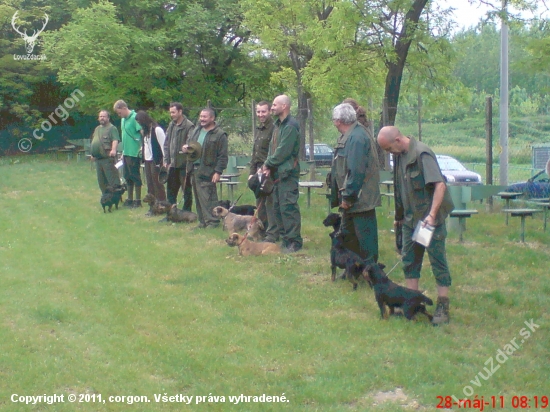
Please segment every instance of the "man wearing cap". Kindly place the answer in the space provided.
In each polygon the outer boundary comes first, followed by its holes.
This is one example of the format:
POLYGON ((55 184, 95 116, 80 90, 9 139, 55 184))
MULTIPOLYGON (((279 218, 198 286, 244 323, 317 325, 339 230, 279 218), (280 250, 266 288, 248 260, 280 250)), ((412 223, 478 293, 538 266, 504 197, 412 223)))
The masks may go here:
POLYGON ((195 128, 194 132, 189 138, 187 144, 182 147, 184 153, 191 153, 194 145, 202 148, 200 155, 196 160, 188 159, 187 166, 187 172, 191 174, 191 180, 195 196, 197 213, 200 221, 198 228, 211 228, 219 226, 220 221, 218 217, 213 216, 212 211, 218 202, 217 191, 216 185, 219 181, 224 170, 227 166, 228 160, 228 140, 227 135, 215 122, 216 116, 214 110, 210 108, 204 108, 199 115, 200 126, 195 128))
MULTIPOLYGON (((270 114, 271 104, 266 101, 260 101, 256 106, 256 115, 259 123, 255 131, 253 150, 248 180, 250 180, 261 168, 267 157, 270 143, 274 127, 273 121, 270 114)), ((258 212, 258 218, 263 224, 265 228, 268 228, 267 203, 270 203, 269 211, 273 209, 271 204, 273 200, 270 196, 263 198, 256 195, 256 204, 258 212)), ((279 239, 267 239, 271 241, 275 241, 279 239)))
POLYGON ((164 165, 168 171, 167 184, 167 193, 168 201, 172 204, 177 204, 177 197, 181 186, 184 199, 183 210, 191 211, 192 207, 193 199, 191 184, 189 176, 186 172, 187 155, 183 152, 183 148, 194 128, 193 124, 183 113, 183 107, 181 103, 175 102, 171 102, 169 109, 171 120, 166 133, 166 139, 164 143, 165 162, 164 165))
POLYGON ((267 159, 262 167, 262 172, 272 177, 276 183, 273 193, 273 205, 268 212, 268 219, 274 216, 275 222, 269 221, 269 227, 266 235, 268 239, 272 237, 276 238, 280 235, 282 239, 282 245, 284 253, 293 253, 301 249, 303 245, 303 240, 301 236, 301 215, 298 203, 299 193, 299 176, 300 168, 298 156, 299 156, 300 138, 298 122, 290 114, 291 101, 287 95, 280 95, 274 99, 271 110, 272 114, 277 117, 267 159))
POLYGON ((113 186, 120 183, 120 178, 115 165, 116 154, 119 141, 119 134, 117 128, 110 123, 110 116, 108 110, 100 110, 98 120, 100 124, 94 131, 91 144, 91 152, 92 160, 95 160, 98 183, 103 195, 107 186, 113 186))
POLYGON ((126 181, 127 187, 128 198, 123 205, 132 208, 141 207, 141 193, 142 183, 140 171, 141 163, 140 153, 142 146, 141 126, 137 122, 135 118, 136 112, 129 109, 125 101, 119 99, 114 105, 114 110, 121 119, 122 140, 123 148, 124 177, 126 181), (135 201, 134 198, 134 187, 135 189, 135 201))

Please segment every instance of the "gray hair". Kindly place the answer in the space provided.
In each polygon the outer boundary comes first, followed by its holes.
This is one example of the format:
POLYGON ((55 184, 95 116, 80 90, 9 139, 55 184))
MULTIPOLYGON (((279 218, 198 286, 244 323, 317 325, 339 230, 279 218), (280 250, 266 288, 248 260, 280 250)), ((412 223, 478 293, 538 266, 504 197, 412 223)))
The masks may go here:
POLYGON ((333 113, 332 120, 338 120, 344 124, 351 124, 357 121, 356 113, 352 105, 348 103, 343 103, 337 106, 333 109, 333 113))

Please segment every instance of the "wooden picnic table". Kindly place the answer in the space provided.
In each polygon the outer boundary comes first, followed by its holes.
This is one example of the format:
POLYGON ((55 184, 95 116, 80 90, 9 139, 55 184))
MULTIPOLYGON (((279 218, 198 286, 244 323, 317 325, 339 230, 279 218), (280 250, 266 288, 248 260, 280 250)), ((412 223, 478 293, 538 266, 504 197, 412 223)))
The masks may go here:
MULTIPOLYGON (((510 200, 514 200, 523 195, 523 193, 519 192, 500 192, 496 195, 505 200, 506 204, 505 209, 509 209, 510 205, 510 200)), ((508 225, 508 214, 506 214, 506 225, 508 225)))
POLYGON ((502 212, 509 214, 513 217, 520 217, 521 219, 521 227, 520 238, 522 243, 524 243, 525 229, 525 217, 529 216, 533 216, 533 214, 538 213, 543 211, 540 209, 530 209, 524 208, 526 209, 503 209, 502 212))
POLYGON ((309 209, 310 205, 310 198, 311 188, 321 188, 325 185, 324 184, 323 182, 315 181, 306 181, 302 182, 299 182, 299 186, 307 188, 307 206, 309 209))

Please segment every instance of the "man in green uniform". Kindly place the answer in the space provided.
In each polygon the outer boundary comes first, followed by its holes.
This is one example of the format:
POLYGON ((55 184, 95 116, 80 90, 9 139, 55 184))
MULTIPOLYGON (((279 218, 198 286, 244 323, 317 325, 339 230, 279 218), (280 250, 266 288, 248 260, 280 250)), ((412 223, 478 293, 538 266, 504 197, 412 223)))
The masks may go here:
POLYGON ((99 113, 98 120, 100 124, 94 131, 91 144, 91 152, 92 160, 95 160, 98 183, 103 195, 107 186, 113 186, 120 183, 119 175, 115 163, 119 138, 119 134, 117 128, 110 123, 110 117, 109 112, 102 109, 99 113))
POLYGON ((182 149, 193 131, 194 127, 193 123, 183 114, 183 106, 177 102, 172 102, 169 109, 171 120, 166 133, 166 139, 164 144, 165 162, 165 166, 168 171, 167 187, 168 201, 173 204, 177 204, 177 198, 180 187, 182 190, 184 203, 182 210, 191 211, 193 199, 191 182, 186 172, 187 160, 187 155, 183 153, 182 149))
POLYGON ((394 226, 402 225, 403 231, 403 265, 407 288, 418 290, 424 252, 426 249, 436 281, 438 294, 436 311, 432 322, 436 325, 449 322, 449 299, 448 294, 451 283, 451 278, 446 257, 445 243, 446 233, 445 219, 454 207, 451 197, 433 151, 425 144, 417 141, 413 138, 402 135, 398 128, 391 126, 386 126, 380 130, 377 140, 382 149, 394 155, 395 218, 394 226), (412 235, 416 226, 421 220, 424 225, 430 225, 435 228, 431 241, 427 248, 412 240, 412 235))
POLYGON ((118 100, 114 105, 114 109, 117 115, 121 117, 121 124, 123 151, 124 175, 127 184, 128 198, 123 205, 132 208, 141 207, 141 193, 142 183, 140 171, 141 163, 140 153, 142 146, 142 142, 141 127, 135 119, 136 113, 133 109, 130 111, 126 103, 122 100, 118 100), (135 201, 134 198, 134 187, 135 189, 135 201))
POLYGON ((219 181, 224 170, 227 166, 228 160, 228 140, 227 135, 215 122, 216 117, 213 109, 209 108, 204 108, 199 115, 200 126, 195 128, 193 133, 188 140, 187 144, 183 146, 183 152, 188 154, 189 142, 198 142, 202 148, 200 158, 194 162, 187 161, 187 172, 191 174, 191 180, 196 202, 197 213, 200 221, 198 228, 207 228, 219 226, 220 221, 218 217, 213 216, 212 211, 218 202, 217 191, 216 185, 219 181))
POLYGON ((342 216, 341 230, 344 235, 344 243, 347 248, 357 253, 364 259, 373 263, 378 261, 378 236, 376 212, 375 208, 381 205, 379 186, 379 168, 376 148, 368 136, 364 127, 358 123, 355 109, 349 104, 345 103, 334 107, 332 119, 334 125, 341 134, 337 142, 331 173, 332 207, 339 206, 342 216))
POLYGON ((299 177, 300 167, 298 158, 299 154, 300 138, 298 122, 290 114, 291 101, 287 95, 280 95, 275 98, 270 112, 277 117, 267 159, 262 167, 262 172, 274 179, 273 204, 268 210, 268 219, 273 215, 275 222, 269 221, 269 226, 266 236, 268 238, 281 236, 283 251, 287 253, 293 253, 301 249, 303 245, 303 240, 301 236, 301 217, 298 203, 299 195, 299 177))
MULTIPOLYGON (((267 157, 270 143, 274 127, 273 121, 270 114, 271 104, 266 101, 260 101, 256 106, 256 115, 259 123, 256 127, 254 139, 252 158, 250 164, 249 180, 255 175, 262 166, 267 157)), ((263 224, 266 229, 268 228, 267 206, 265 205, 270 202, 271 206, 273 201, 271 196, 256 198, 257 216, 263 224)))

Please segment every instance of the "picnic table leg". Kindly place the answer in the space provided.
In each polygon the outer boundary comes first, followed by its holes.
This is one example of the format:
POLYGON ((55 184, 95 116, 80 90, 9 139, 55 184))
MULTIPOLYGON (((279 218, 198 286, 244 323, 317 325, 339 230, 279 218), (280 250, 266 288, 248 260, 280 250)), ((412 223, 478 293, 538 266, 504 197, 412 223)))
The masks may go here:
POLYGON ((233 185, 229 185, 229 189, 230 195, 229 193, 230 199, 230 201, 233 202, 234 195, 233 192, 234 194, 233 189, 233 185))
POLYGON ((547 223, 547 211, 550 206, 544 206, 544 218, 543 229, 544 233, 546 231, 547 223))
POLYGON ((309 186, 307 189, 307 207, 310 208, 310 193, 311 189, 309 186))
MULTIPOLYGON (((509 223, 509 214, 507 213, 505 213, 506 217, 506 225, 510 224, 509 223)), ((509 209, 509 205, 510 199, 507 199, 505 200, 506 204, 506 209, 509 209)))
POLYGON ((463 243, 463 234, 465 223, 465 218, 463 217, 459 217, 459 242, 462 243, 463 243))
POLYGON ((521 217, 521 242, 524 243, 525 224, 525 217, 523 214, 521 217))

